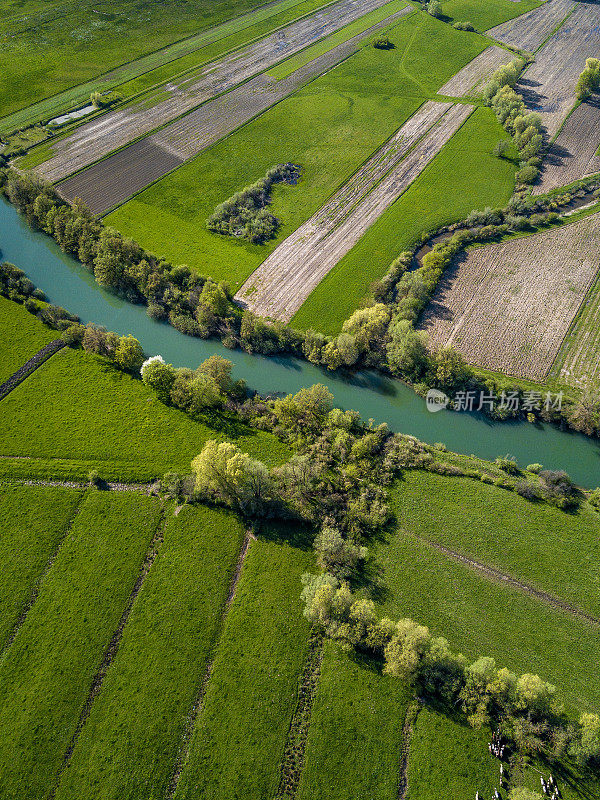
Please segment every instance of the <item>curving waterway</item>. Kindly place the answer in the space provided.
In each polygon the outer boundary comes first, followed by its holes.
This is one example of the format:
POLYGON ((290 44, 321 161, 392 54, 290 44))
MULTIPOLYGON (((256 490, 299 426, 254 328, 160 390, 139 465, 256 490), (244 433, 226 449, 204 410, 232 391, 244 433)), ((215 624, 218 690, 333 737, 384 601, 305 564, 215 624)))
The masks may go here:
POLYGON ((356 409, 363 418, 388 423, 392 429, 413 435, 428 443, 443 442, 449 449, 489 459, 508 454, 514 456, 522 466, 536 461, 551 469, 564 469, 582 486, 593 488, 600 484, 600 443, 577 434, 561 431, 550 425, 534 425, 527 423, 495 423, 481 416, 443 410, 433 414, 427 411, 424 400, 402 383, 373 372, 363 372, 348 376, 334 375, 309 363, 288 357, 268 358, 229 350, 216 341, 206 341, 185 336, 167 324, 153 321, 147 315, 144 307, 132 305, 99 288, 93 278, 80 263, 65 255, 49 237, 33 231, 8 202, 0 197, 0 259, 12 262, 24 270, 31 280, 47 294, 49 301, 77 314, 83 322, 92 321, 120 334, 132 334, 140 341, 147 354, 160 354, 173 365, 195 367, 212 353, 219 353, 234 363, 234 377, 245 379, 248 385, 262 394, 295 392, 304 387, 319 383, 327 384, 339 407, 356 409))

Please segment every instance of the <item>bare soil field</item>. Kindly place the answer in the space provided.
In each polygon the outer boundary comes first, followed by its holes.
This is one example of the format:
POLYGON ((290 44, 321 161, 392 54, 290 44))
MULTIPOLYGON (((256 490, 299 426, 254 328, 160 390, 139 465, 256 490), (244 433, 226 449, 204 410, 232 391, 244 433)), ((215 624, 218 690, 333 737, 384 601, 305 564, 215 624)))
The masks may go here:
POLYGON ((578 4, 572 0, 548 0, 544 4, 519 17, 490 29, 486 34, 506 44, 526 51, 535 52, 552 33, 569 12, 578 4))
POLYGON ((534 187, 533 194, 542 194, 573 182, 585 176, 600 172, 600 158, 597 154, 600 143, 600 102, 596 97, 577 107, 567 120, 546 156, 539 184, 534 187))
POLYGON ((543 380, 549 372, 572 322, 600 266, 600 214, 593 214, 579 221, 545 232, 473 249, 446 273, 419 326, 429 334, 430 345, 434 350, 451 344, 469 363, 519 377, 543 380))
POLYGON ((492 45, 476 57, 438 90, 438 94, 451 97, 462 97, 468 94, 474 94, 491 75, 502 65, 511 62, 511 54, 499 46, 492 45))
POLYGON ((317 213, 282 243, 249 278, 234 298, 242 306, 261 316, 288 322, 320 281, 360 239, 365 232, 416 178, 473 111, 473 106, 430 102, 425 104, 317 213))
POLYGON ((183 78, 180 82, 167 84, 128 107, 110 112, 77 128, 72 134, 55 143, 53 156, 35 169, 41 176, 53 183, 60 180, 105 156, 135 139, 156 129, 206 101, 240 84, 311 44, 344 27, 354 20, 385 4, 387 0, 341 0, 339 2, 273 33, 266 37, 203 67, 194 75, 183 78))
POLYGON ((518 85, 528 107, 540 113, 548 136, 551 140, 556 135, 567 115, 575 103, 575 88, 579 74, 584 69, 586 58, 600 54, 600 3, 579 1, 575 9, 557 31, 537 53, 535 62, 527 69, 518 85))
POLYGON ((202 105, 182 118, 176 120, 151 136, 141 139, 58 184, 59 191, 68 201, 80 196, 94 213, 101 214, 120 204, 152 182, 224 137, 354 53, 364 38, 393 20, 411 11, 406 8, 316 58, 287 77, 278 81, 263 74, 257 76, 233 90, 202 105), (153 147, 146 147, 144 143, 150 143, 153 147))

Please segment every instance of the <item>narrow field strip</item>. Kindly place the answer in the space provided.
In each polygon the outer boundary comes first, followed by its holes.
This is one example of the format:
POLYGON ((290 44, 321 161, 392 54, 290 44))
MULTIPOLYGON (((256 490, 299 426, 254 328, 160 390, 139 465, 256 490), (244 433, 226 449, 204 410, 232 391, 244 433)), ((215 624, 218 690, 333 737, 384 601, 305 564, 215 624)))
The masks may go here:
POLYGON ((450 345, 457 349, 469 363, 519 377, 543 380, 549 372, 572 322, 598 270, 597 245, 600 241, 599 214, 543 232, 472 249, 445 273, 419 325, 428 333, 430 346, 434 349, 450 345))
POLYGON ((45 577, 51 569, 63 540, 67 538, 83 496, 82 492, 62 489, 50 491, 44 487, 32 487, 5 485, 0 487, 0 658, 12 643, 29 610, 33 606, 45 577))
POLYGON ((130 145, 59 183, 58 190, 68 200, 79 197, 97 214, 103 214, 120 204, 158 179, 250 121, 356 52, 365 37, 396 19, 413 11, 409 6, 379 23, 334 47, 283 79, 276 80, 260 74, 228 92, 201 105, 197 109, 170 123, 157 132, 130 145))
POLYGON ((577 5, 573 0, 546 0, 548 1, 523 15, 494 27, 487 31, 488 36, 513 47, 528 51, 535 52, 577 5))
POLYGON ((108 643, 118 624, 159 521, 158 501, 134 494, 93 492, 87 495, 68 537, 63 543, 32 607, 10 648, 6 651, 0 666, 0 795, 16 800, 47 797, 53 786, 67 748, 73 736, 93 680, 101 664, 108 643))
POLYGON ((75 746, 70 763, 61 776, 55 795, 57 799, 94 800, 101 785, 103 800, 131 800, 141 797, 164 797, 186 723, 186 717, 194 701, 199 678, 204 672, 221 623, 220 618, 227 601, 243 535, 242 525, 230 513, 198 506, 186 506, 175 517, 170 511, 160 550, 135 601, 118 650, 75 746))
POLYGON ((495 70, 502 65, 510 62, 511 54, 504 49, 495 45, 491 45, 462 69, 437 91, 440 96, 459 97, 476 94, 478 89, 482 88, 483 82, 492 75, 495 70))
POLYGON ((201 797, 205 800, 230 800, 234 798, 271 798, 277 791, 286 736, 296 703, 298 680, 306 660, 309 624, 303 619, 299 599, 300 576, 312 563, 312 553, 260 539, 250 546, 217 650, 212 671, 190 745, 189 754, 174 795, 177 800, 201 797))
POLYGON ((600 385, 600 280, 597 278, 591 287, 572 329, 564 340, 563 345, 555 363, 552 368, 551 374, 558 373, 560 380, 569 385, 582 389, 594 389, 600 385))
POLYGON ((51 182, 55 182, 105 156, 135 139, 169 122, 202 103, 244 82, 312 43, 343 27, 364 14, 385 4, 386 0, 367 0, 359 5, 351 0, 341 0, 216 61, 204 66, 198 74, 166 89, 166 96, 150 105, 142 100, 128 108, 116 110, 79 127, 69 136, 54 144, 55 155, 35 169, 38 174, 51 182))
POLYGON ((3 383, 0 386, 0 400, 4 399, 9 393, 53 355, 61 349, 66 346, 64 341, 58 339, 50 342, 34 355, 3 383))
POLYGON ((405 747, 402 722, 405 718, 411 699, 411 691, 403 682, 381 673, 381 665, 342 650, 335 642, 327 641, 325 645, 321 673, 312 710, 303 768, 297 794, 299 800, 397 800, 401 770, 401 755, 405 747))
POLYGON ((420 126, 410 119, 396 135, 400 143, 397 150, 388 143, 355 175, 356 187, 353 179, 333 198, 331 210, 328 204, 279 246, 250 277, 235 296, 237 303, 261 316, 289 321, 313 290, 327 274, 352 248, 375 221, 408 187, 472 113, 473 106, 426 103, 416 117, 416 121, 423 119, 426 135, 420 138, 420 126), (408 152, 402 147, 403 129, 409 132, 408 145, 416 143, 408 152), (378 166, 383 154, 382 171, 378 166), (391 164, 385 162, 389 156, 391 164), (439 121, 434 120, 439 113, 439 121))
POLYGON ((421 707, 418 700, 413 700, 408 706, 402 728, 402 744, 400 754, 399 781, 398 782, 398 800, 405 800, 409 786, 408 785, 408 776, 409 764, 411 741, 415 724, 421 707))

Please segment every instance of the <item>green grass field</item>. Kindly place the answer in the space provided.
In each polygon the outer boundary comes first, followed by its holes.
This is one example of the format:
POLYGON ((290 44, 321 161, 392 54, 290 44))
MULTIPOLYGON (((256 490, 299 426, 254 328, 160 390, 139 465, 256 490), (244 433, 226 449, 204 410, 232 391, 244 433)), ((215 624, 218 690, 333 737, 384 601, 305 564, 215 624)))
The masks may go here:
POLYGON ((398 795, 399 763, 403 723, 410 695, 403 683, 393 678, 382 676, 377 666, 351 657, 348 653, 342 652, 335 643, 326 643, 320 680, 312 711, 303 772, 297 796, 298 800, 396 800, 398 795))
POLYGON ((234 516, 218 510, 187 506, 177 517, 169 516, 164 543, 135 603, 118 652, 76 747, 70 767, 64 774, 56 795, 58 799, 121 800, 164 796, 187 716, 205 671, 243 536, 242 526, 234 516))
POLYGON ((489 730, 474 731, 462 721, 453 720, 424 706, 419 712, 411 739, 406 800, 438 800, 443 797, 454 798, 474 798, 477 790, 483 798, 492 798, 494 786, 500 788, 499 762, 488 752, 489 730))
POLYGON ((312 565, 311 553, 277 543, 261 540, 251 542, 234 599, 215 658, 214 667, 207 689, 203 709, 198 718, 191 744, 189 759, 183 771, 175 798, 181 800, 201 797, 205 800, 241 800, 245 798, 271 800, 277 791, 280 765, 290 719, 295 707, 297 683, 307 653, 308 629, 299 600, 300 575, 312 565))
POLYGON ((102 477, 118 475, 119 465, 123 465, 131 479, 132 466, 138 465, 141 479, 153 474, 159 476, 170 470, 188 470, 190 462, 208 438, 229 439, 253 455, 272 464, 287 459, 287 448, 271 435, 257 431, 219 414, 214 416, 210 424, 194 420, 182 412, 162 404, 151 389, 96 356, 65 348, 46 362, 2 401, 4 423, 0 432, 0 452, 4 455, 97 461, 102 477), (39 417, 30 410, 44 407, 44 425, 39 425, 39 417))
POLYGON ((453 21, 471 22, 477 30, 483 31, 521 15, 542 4, 536 0, 519 0, 515 2, 511 0, 487 0, 483 3, 476 0, 444 0, 442 7, 443 14, 453 21))
POLYGON ((8 299, 0 296, 0 384, 8 378, 39 350, 58 336, 58 332, 48 329, 23 307, 8 299))
POLYGON ((152 251, 163 254, 174 263, 186 263, 204 274, 226 280, 236 289, 276 246, 322 205, 329 197, 406 119, 452 75, 486 47, 484 39, 474 34, 461 33, 426 14, 412 14, 400 21, 388 32, 396 47, 386 52, 365 45, 358 53, 132 199, 107 217, 107 221, 152 251), (276 186, 271 207, 281 224, 277 238, 260 247, 208 232, 205 222, 217 204, 260 177, 274 164, 291 161, 303 166, 303 177, 297 186, 276 186))
POLYGON ((501 207, 509 200, 514 187, 514 164, 493 155, 493 149, 499 140, 507 139, 507 135, 496 120, 491 110, 481 108, 476 110, 415 181, 375 223, 352 250, 338 263, 312 293, 293 318, 292 325, 301 329, 314 328, 328 334, 337 334, 344 322, 360 304, 374 281, 382 277, 400 252, 414 245, 421 234, 465 217, 470 211, 488 206, 501 207))
POLYGON ((159 520, 159 506, 156 500, 137 494, 113 494, 94 491, 86 497, 67 540, 62 545, 52 568, 41 587, 39 595, 0 665, 0 740, 3 744, 0 754, 0 796, 15 800, 47 797, 52 786, 106 647, 118 623, 159 520))
POLYGON ((140 3, 135 0, 115 0, 102 11, 93 0, 65 3, 26 0, 4 4, 0 32, 3 42, 3 61, 8 65, 0 89, 0 105, 3 115, 8 115, 35 102, 87 81, 127 61, 131 61, 232 17, 246 12, 260 4, 251 0, 190 0, 186 3, 175 0, 157 0, 151 3, 140 3))
POLYGON ((81 499, 82 493, 72 489, 35 486, 15 486, 5 485, 0 488, 0 651, 6 641, 31 597, 34 589, 44 573, 46 566, 58 547, 81 499))
POLYGON ((395 512, 403 530, 429 541, 438 543, 500 570, 535 587, 559 597, 595 616, 600 617, 600 555, 598 551, 599 515, 587 503, 580 512, 567 514, 547 504, 533 504, 514 493, 470 479, 457 479, 424 472, 410 472, 394 495, 395 512))

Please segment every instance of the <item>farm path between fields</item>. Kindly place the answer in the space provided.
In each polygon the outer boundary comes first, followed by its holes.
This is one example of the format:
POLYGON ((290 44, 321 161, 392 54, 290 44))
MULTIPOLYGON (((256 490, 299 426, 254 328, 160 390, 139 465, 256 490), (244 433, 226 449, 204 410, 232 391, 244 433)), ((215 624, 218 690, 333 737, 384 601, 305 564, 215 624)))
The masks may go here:
POLYGON ((58 184, 58 191, 69 201, 79 196, 96 214, 102 214, 127 200, 133 195, 275 105, 355 53, 366 37, 397 19, 414 11, 409 7, 405 7, 391 16, 324 53, 280 80, 260 74, 232 90, 201 105, 197 109, 167 125, 159 131, 133 143, 58 184))
POLYGON ((400 757, 398 791, 398 800, 405 800, 408 789, 408 767, 410 755, 410 748, 413 731, 421 705, 419 700, 414 700, 408 706, 403 724, 402 735, 402 741, 400 757))
POLYGON ((355 20, 385 4, 387 0, 340 0, 338 2, 290 24, 238 50, 203 66, 197 71, 185 75, 177 82, 171 82, 136 101, 130 106, 109 112, 78 127, 73 133, 54 144, 54 155, 35 170, 49 182, 55 182, 93 163, 117 149, 173 120, 204 102, 237 86, 308 46, 339 30, 355 20))
MULTIPOLYGON (((189 752, 196 721, 203 708, 207 688, 213 671, 215 658, 214 656, 208 661, 198 688, 196 698, 187 716, 178 753, 165 795, 167 800, 172 800, 176 792, 183 769, 189 756, 189 752)), ((218 628, 214 642, 214 651, 216 651, 223 631, 227 616, 233 602, 245 560, 252 541, 256 541, 256 537, 251 530, 247 530, 244 536, 225 602, 222 609, 218 628)))
POLYGON ((4 399, 13 390, 24 380, 49 359, 53 355, 66 346, 66 343, 60 339, 55 339, 47 344, 36 353, 0 386, 0 400, 4 399))
POLYGON ((554 608, 567 613, 590 624, 600 627, 600 619, 567 602, 556 596, 539 589, 495 568, 471 558, 450 548, 421 537, 414 536, 420 541, 434 549, 491 579, 496 582, 512 587, 554 608))
POLYGON ((428 101, 373 155, 327 203, 285 240, 255 271, 236 294, 235 299, 238 304, 261 316, 288 322, 313 290, 336 264, 345 256, 386 209, 403 193, 472 113, 471 105, 428 101))

